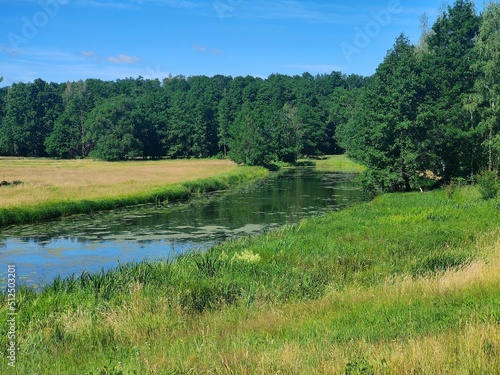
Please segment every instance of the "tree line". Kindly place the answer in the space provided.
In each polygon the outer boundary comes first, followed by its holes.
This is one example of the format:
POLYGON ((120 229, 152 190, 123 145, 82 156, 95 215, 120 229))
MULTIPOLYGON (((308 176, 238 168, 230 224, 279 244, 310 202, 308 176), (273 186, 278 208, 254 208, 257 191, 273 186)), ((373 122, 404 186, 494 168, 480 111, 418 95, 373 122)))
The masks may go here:
POLYGON ((447 183, 453 179, 469 178, 482 170, 498 170, 500 160, 500 5, 492 1, 479 16, 471 0, 458 0, 443 11, 431 27, 424 22, 420 43, 413 44, 402 33, 372 76, 346 75, 339 72, 314 76, 308 73, 298 76, 272 74, 268 78, 217 76, 169 77, 162 81, 134 78, 107 82, 96 79, 58 84, 37 79, 32 83, 18 83, 0 90, 0 155, 69 158, 93 157, 108 160, 209 157, 229 157, 236 162, 251 165, 265 165, 274 161, 293 162, 300 157, 346 152, 349 156, 367 167, 363 177, 366 186, 373 190, 395 191, 415 189, 437 181, 447 183))
POLYGON ((301 155, 317 155, 339 152, 333 136, 337 123, 335 112, 348 119, 353 105, 354 92, 365 86, 367 79, 356 75, 347 76, 337 72, 325 75, 313 76, 307 73, 300 76, 271 75, 267 78, 216 76, 169 77, 162 81, 139 78, 131 78, 109 82, 96 79, 58 84, 37 79, 32 83, 17 83, 0 90, 0 155, 35 157, 78 158, 90 157, 113 161, 135 158, 167 158, 229 157, 238 162, 254 165, 260 165, 279 160, 293 162, 301 155), (334 107, 331 103, 344 103, 334 107))

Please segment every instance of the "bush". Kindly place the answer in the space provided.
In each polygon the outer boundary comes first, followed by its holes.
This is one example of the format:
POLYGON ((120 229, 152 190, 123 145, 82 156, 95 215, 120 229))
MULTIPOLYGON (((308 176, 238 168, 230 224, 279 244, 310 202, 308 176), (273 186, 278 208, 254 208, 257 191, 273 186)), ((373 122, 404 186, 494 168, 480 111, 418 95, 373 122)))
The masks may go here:
POLYGON ((500 185, 498 180, 498 176, 496 172, 488 171, 484 171, 478 176, 477 181, 478 186, 480 192, 483 199, 491 199, 496 197, 500 189, 500 185))

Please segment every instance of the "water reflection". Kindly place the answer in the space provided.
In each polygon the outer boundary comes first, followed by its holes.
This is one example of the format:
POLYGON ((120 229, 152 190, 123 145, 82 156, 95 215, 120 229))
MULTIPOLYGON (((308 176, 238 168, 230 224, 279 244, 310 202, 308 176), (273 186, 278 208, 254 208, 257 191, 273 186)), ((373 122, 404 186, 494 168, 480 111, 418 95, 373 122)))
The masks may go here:
POLYGON ((203 249, 230 238, 258 233, 289 223, 294 223, 305 217, 321 214, 329 210, 337 210, 366 199, 352 175, 326 172, 317 172, 309 168, 298 168, 284 171, 260 182, 229 192, 199 197, 187 203, 177 204, 167 207, 143 206, 90 215, 85 215, 33 225, 15 226, 3 230, 0 239, 0 264, 16 264, 25 284, 43 284, 59 275, 79 274, 84 270, 93 272, 113 267, 119 262, 139 261, 143 259, 167 259, 194 248, 203 249))

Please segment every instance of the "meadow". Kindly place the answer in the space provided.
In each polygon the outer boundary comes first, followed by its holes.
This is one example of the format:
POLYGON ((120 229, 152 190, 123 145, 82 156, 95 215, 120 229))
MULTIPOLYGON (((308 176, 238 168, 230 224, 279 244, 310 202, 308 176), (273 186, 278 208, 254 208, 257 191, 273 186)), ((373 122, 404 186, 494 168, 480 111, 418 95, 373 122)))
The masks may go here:
POLYGON ((0 225, 4 225, 30 222, 144 203, 164 203, 176 199, 185 199, 193 193, 223 189, 235 184, 265 176, 267 172, 264 168, 239 167, 231 161, 211 159, 109 162, 90 160, 67 160, 8 158, 0 158, 0 177, 12 185, 0 186, 0 225), (15 180, 22 183, 12 184, 15 180))
MULTIPOLYGON (((1 373, 39 374, 303 374, 500 374, 500 203, 498 199, 484 200, 476 187, 466 187, 422 193, 388 194, 346 210, 311 219, 264 234, 224 243, 202 253, 187 254, 172 262, 125 264, 107 272, 77 275, 66 279, 59 278, 38 293, 23 286, 17 292, 17 361, 15 370, 8 368, 6 359, 0 362, 1 373)), ((7 296, 0 297, 0 320, 7 319, 7 296)), ((7 348, 7 326, 1 326, 0 347, 7 348)))
POLYGON ((318 160, 314 160, 314 164, 317 170, 333 170, 344 173, 362 173, 366 168, 359 164, 354 162, 348 158, 344 155, 331 155, 318 160))

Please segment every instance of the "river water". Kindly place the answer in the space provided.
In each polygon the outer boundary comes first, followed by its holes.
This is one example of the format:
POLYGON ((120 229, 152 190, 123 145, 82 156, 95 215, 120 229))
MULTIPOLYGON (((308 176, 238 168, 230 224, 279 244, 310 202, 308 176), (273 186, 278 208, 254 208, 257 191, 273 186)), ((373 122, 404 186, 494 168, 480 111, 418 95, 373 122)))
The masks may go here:
POLYGON ((31 225, 22 225, 3 228, 0 235, 0 265, 4 265, 5 270, 0 270, 0 279, 3 287, 8 265, 15 265, 21 283, 29 285, 43 285, 54 279, 57 275, 66 276, 73 274, 80 275, 83 271, 96 272, 114 267, 119 263, 146 260, 171 259, 185 251, 202 250, 222 241, 240 236, 257 234, 283 225, 297 222, 304 218, 322 214, 327 211, 338 210, 367 199, 355 180, 356 175, 317 171, 312 168, 297 168, 283 171, 256 183, 229 191, 196 197, 187 202, 161 207, 147 205, 88 215, 83 215, 31 225))

